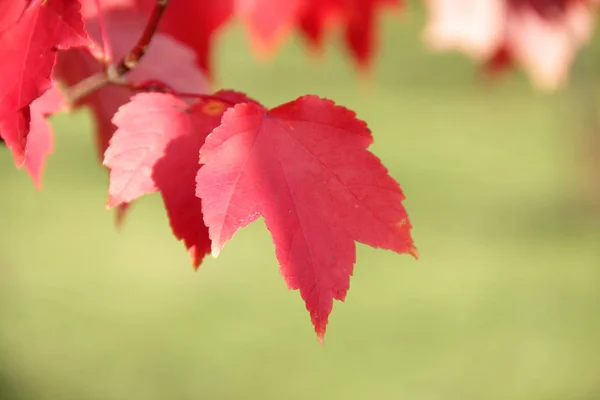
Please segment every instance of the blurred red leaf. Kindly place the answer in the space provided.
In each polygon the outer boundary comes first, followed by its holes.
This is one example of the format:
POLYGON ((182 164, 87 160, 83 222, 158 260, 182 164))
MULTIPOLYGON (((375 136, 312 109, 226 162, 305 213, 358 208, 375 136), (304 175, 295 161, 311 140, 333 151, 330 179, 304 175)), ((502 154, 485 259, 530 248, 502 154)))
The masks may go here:
POLYGON ((237 0, 236 5, 237 7, 236 12, 245 22, 250 33, 250 37, 255 48, 262 53, 272 53, 273 51, 293 29, 297 22, 303 3, 307 0, 237 0))
POLYGON ((300 30, 308 40, 310 45, 320 51, 325 37, 326 31, 340 22, 342 17, 342 7, 341 0, 306 0, 300 16, 298 25, 300 30))
POLYGON ((360 67, 364 68, 368 68, 374 57, 376 46, 379 41, 378 36, 378 28, 377 19, 379 15, 379 9, 385 7, 399 7, 403 4, 398 0, 354 0, 346 2, 347 19, 345 33, 345 37, 348 48, 360 67))
POLYGON ((344 38, 347 49, 361 68, 368 68, 374 56, 378 39, 378 27, 377 20, 382 9, 398 9, 403 6, 402 0, 304 0, 304 6, 300 15, 298 25, 300 30, 305 36, 313 47, 319 51, 322 46, 326 32, 332 28, 341 26, 344 31, 344 38))
POLYGON ((554 90, 566 82, 570 68, 579 50, 590 40, 595 22, 596 0, 427 0, 429 19, 424 34, 426 40, 432 49, 439 51, 458 50, 481 62, 488 71, 495 72, 516 64, 523 68, 537 87, 548 90, 554 90))

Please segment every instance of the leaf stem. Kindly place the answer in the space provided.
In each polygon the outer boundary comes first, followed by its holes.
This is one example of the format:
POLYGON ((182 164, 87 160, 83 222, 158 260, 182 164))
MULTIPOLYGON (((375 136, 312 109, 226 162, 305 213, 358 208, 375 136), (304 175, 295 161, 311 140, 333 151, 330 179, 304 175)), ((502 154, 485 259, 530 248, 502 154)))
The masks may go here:
POLYGON ((207 102, 212 100, 221 102, 230 106, 235 106, 237 103, 217 95, 205 94, 189 92, 180 92, 173 89, 161 81, 157 80, 148 80, 134 83, 124 83, 124 85, 133 91, 148 91, 166 93, 183 98, 191 98, 207 102))
POLYGON ((125 84, 130 89, 134 91, 149 91, 176 94, 168 85, 163 82, 159 80, 147 80, 145 81, 129 83, 125 84))
POLYGON ((179 97, 195 98, 199 100, 206 101, 214 100, 226 104, 230 106, 234 106, 238 103, 221 97, 217 95, 201 94, 197 93, 181 92, 173 92, 173 94, 179 97))

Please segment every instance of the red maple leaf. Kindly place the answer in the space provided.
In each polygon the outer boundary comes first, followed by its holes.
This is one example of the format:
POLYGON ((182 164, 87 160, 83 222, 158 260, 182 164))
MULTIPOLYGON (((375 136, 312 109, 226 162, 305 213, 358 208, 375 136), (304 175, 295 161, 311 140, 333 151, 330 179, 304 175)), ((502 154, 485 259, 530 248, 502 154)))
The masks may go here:
POLYGON ((0 116, 0 135, 12 152, 16 166, 25 168, 32 177, 36 188, 41 188, 41 177, 46 158, 53 150, 53 140, 51 130, 45 118, 65 107, 59 91, 53 87, 33 102, 30 107, 26 107, 15 113, 11 113, 7 116, 0 116))
POLYGON ((51 75, 56 59, 57 50, 89 45, 89 40, 82 21, 79 2, 72 0, 32 0, 23 11, 19 11, 21 2, 12 3, 8 9, 8 23, 4 18, 2 23, 7 25, 0 32, 0 91, 1 114, 16 112, 28 106, 35 99, 39 97, 51 87, 51 75), (18 21, 14 22, 14 18, 16 14, 21 14, 18 21))
POLYGON ((290 289, 299 289, 308 309, 318 337, 322 342, 334 299, 344 301, 355 261, 355 241, 401 253, 417 254, 410 233, 411 226, 402 203, 404 196, 398 184, 391 178, 379 159, 367 150, 373 139, 365 123, 357 118, 353 112, 317 96, 304 96, 268 111, 256 103, 240 104, 225 112, 220 126, 209 135, 200 152, 200 160, 203 165, 198 172, 196 193, 203 201, 202 210, 212 244, 212 253, 216 256, 237 230, 247 225, 262 215, 274 241, 282 275, 290 289))
POLYGON ((132 201, 145 194, 160 191, 168 214, 172 230, 177 239, 183 240, 191 256, 193 264, 197 269, 206 253, 210 252, 210 240, 202 218, 201 201, 195 194, 195 178, 199 167, 198 162, 199 150, 208 134, 219 124, 223 113, 229 105, 242 101, 252 101, 243 95, 229 91, 216 92, 209 100, 201 101, 189 107, 186 102, 170 94, 149 93, 136 95, 130 102, 120 108, 112 121, 118 128, 105 154, 104 165, 110 168, 110 179, 108 207, 118 206, 132 201))

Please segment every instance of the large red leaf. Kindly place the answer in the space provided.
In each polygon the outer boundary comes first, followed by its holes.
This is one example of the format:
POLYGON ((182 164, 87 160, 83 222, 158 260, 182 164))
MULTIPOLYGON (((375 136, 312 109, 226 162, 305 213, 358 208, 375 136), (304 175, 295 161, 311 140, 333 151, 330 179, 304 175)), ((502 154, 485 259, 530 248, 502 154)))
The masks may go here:
POLYGON ((49 89, 51 85, 51 74, 55 63, 57 50, 90 45, 82 20, 79 2, 74 0, 33 0, 29 4, 16 23, 12 23, 15 15, 19 14, 19 2, 14 2, 8 10, 7 16, 8 22, 3 19, 1 24, 6 24, 5 30, 0 30, 0 98, 0 113, 4 114, 21 110, 49 89))
POLYGON ((198 172, 196 193, 203 201, 204 220, 209 230, 213 255, 218 255, 223 246, 237 231, 262 215, 274 241, 282 275, 290 289, 299 289, 310 315, 319 339, 323 339, 334 299, 344 300, 355 260, 355 241, 401 253, 417 254, 410 233, 411 226, 402 203, 404 196, 398 184, 391 178, 379 159, 366 149, 372 142, 372 136, 365 123, 357 119, 353 112, 317 96, 304 96, 269 111, 256 104, 239 104, 225 113, 221 125, 210 134, 200 152, 200 160, 203 165, 198 172))
POLYGON ((211 249, 207 230, 203 222, 201 206, 201 200, 195 196, 195 177, 198 170, 198 152, 207 135, 219 124, 223 113, 229 104, 249 100, 243 95, 227 91, 217 93, 214 99, 207 101, 202 101, 190 107, 185 102, 170 94, 149 93, 136 95, 130 102, 120 108, 113 121, 118 128, 105 154, 104 164, 110 168, 109 207, 126 204, 145 194, 160 191, 163 198, 173 232, 177 239, 183 240, 195 267, 199 266, 204 256, 211 249))

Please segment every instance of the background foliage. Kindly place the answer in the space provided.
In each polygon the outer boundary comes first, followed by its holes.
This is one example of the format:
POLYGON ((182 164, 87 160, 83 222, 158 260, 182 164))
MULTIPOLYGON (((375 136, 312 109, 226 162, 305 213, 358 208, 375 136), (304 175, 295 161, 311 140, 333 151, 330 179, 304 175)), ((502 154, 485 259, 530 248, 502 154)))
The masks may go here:
POLYGON ((316 93, 356 110, 374 131, 376 142, 372 148, 404 188, 421 261, 359 246, 357 267, 348 301, 335 304, 325 346, 317 345, 299 296, 285 290, 265 225, 259 222, 239 232, 216 261, 208 257, 197 273, 192 270, 186 253, 170 234, 159 196, 139 200, 121 232, 115 231, 111 214, 104 210, 107 175, 96 161, 87 113, 53 119, 57 151, 49 160, 43 191, 37 194, 25 172, 15 170, 9 151, 0 152, 0 178, 3 182, 0 266, 0 399, 274 399, 285 398, 455 400, 479 399, 586 400, 600 398, 600 290, 600 231, 597 223, 576 200, 581 177, 582 85, 589 85, 589 57, 600 48, 585 51, 575 71, 575 86, 552 97, 536 92, 522 76, 514 75, 500 84, 481 85, 474 72, 476 67, 459 55, 430 55, 418 41, 423 15, 414 5, 400 18, 385 18, 382 52, 372 84, 361 84, 342 52, 331 46, 321 62, 310 59, 298 43, 290 43, 268 64, 254 59, 240 28, 227 31, 217 52, 218 83, 241 90, 271 106, 306 93, 316 93))

